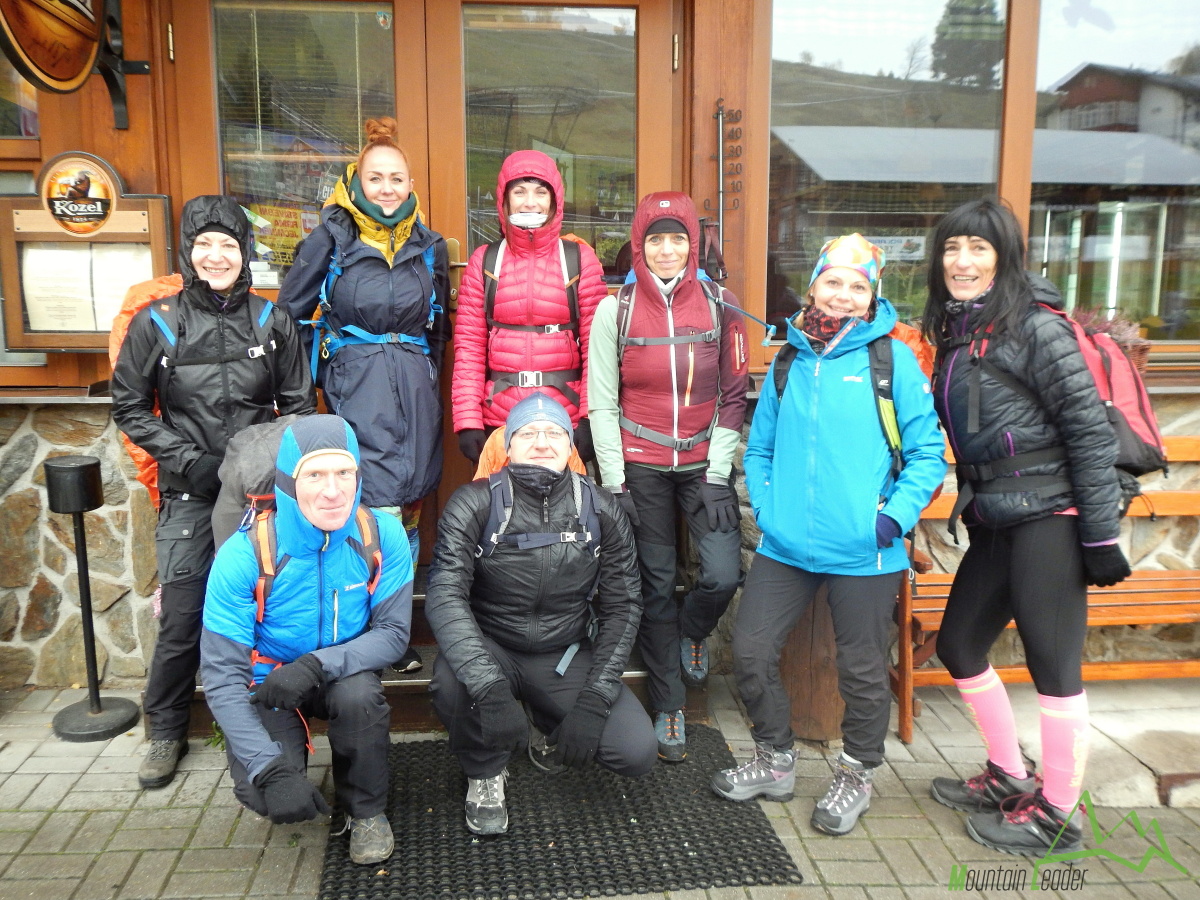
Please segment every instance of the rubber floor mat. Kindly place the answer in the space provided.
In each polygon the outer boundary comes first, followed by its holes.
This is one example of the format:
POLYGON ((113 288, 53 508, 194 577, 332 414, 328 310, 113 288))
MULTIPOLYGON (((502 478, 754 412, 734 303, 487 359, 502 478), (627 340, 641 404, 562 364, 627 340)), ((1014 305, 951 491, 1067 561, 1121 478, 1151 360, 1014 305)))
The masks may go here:
POLYGON ((535 769, 525 755, 513 756, 507 787, 509 830, 505 835, 481 837, 469 833, 464 822, 465 777, 444 740, 393 744, 390 755, 392 779, 388 814, 397 841, 393 857, 378 866, 357 866, 348 859, 348 833, 329 837, 319 896, 320 900, 543 900, 624 895, 735 886, 800 884, 803 878, 757 803, 733 803, 716 796, 708 785, 712 773, 735 764, 722 736, 712 728, 688 725, 688 761, 675 765, 657 764, 651 774, 639 779, 623 778, 594 766, 550 776, 535 769))

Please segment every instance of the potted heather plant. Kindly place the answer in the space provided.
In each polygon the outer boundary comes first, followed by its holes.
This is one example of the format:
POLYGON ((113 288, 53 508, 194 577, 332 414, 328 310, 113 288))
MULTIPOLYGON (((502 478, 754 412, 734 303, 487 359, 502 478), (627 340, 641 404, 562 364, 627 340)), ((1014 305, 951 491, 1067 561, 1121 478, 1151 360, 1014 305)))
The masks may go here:
POLYGON ((1142 336, 1139 324, 1119 310, 1110 315, 1107 310, 1075 308, 1070 315, 1090 333, 1107 333, 1119 346, 1141 374, 1145 374, 1151 342, 1142 336))

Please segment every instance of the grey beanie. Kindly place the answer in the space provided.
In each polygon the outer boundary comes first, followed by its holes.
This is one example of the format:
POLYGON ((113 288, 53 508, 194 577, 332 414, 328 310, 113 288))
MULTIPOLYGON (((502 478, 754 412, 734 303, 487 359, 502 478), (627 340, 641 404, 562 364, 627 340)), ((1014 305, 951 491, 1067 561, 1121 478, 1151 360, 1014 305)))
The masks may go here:
POLYGON ((536 391, 519 402, 512 408, 507 418, 505 428, 505 448, 508 449, 514 433, 532 422, 544 421, 553 423, 563 428, 573 442, 573 432, 570 417, 566 410, 559 402, 540 391, 536 391))

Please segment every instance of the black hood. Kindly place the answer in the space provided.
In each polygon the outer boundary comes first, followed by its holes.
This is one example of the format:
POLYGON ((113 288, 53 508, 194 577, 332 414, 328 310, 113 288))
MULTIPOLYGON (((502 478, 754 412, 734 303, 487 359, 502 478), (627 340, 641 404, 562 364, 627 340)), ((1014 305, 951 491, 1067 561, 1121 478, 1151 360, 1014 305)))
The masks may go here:
POLYGON ((249 289, 251 278, 249 264, 252 252, 253 242, 250 224, 238 201, 231 197, 219 195, 202 195, 189 200, 183 208, 181 219, 179 253, 178 261, 185 288, 190 288, 200 281, 190 258, 195 240, 207 224, 218 224, 232 233, 240 244, 242 256, 242 271, 231 292, 241 293, 249 289))
POLYGON ((1050 281, 1039 274, 1027 271, 1026 276, 1032 290, 1034 302, 1058 309, 1064 309, 1063 300, 1059 289, 1050 281))

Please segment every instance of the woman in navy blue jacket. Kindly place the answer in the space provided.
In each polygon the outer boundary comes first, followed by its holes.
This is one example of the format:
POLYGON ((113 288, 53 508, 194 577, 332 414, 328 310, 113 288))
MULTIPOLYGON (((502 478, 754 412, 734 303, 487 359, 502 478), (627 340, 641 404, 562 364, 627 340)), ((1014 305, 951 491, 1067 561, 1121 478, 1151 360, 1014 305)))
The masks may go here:
MULTIPOLYGON (((788 635, 822 584, 827 584, 836 637, 840 692, 847 706, 843 720, 844 751, 835 764, 833 783, 812 814, 812 827, 835 836, 850 832, 870 803, 873 770, 881 764, 891 699, 886 671, 891 620, 901 574, 909 565, 901 535, 912 529, 945 474, 944 448, 927 380, 911 350, 900 340, 888 337, 896 322, 895 308, 876 293, 884 253, 856 233, 833 240, 822 249, 809 286, 809 304, 788 323, 788 340, 795 350, 781 398, 772 388, 763 392, 755 412, 744 462, 747 486, 762 537, 743 592, 734 632, 733 650, 738 689, 750 715, 757 753, 747 764, 718 773, 711 782, 715 792, 731 800, 792 799, 794 760, 789 699, 779 677, 779 657, 788 635), (882 427, 871 371, 871 344, 879 338, 891 344, 892 390, 903 464, 898 473, 882 427)), ((771 388, 777 359, 765 383, 771 388)))

